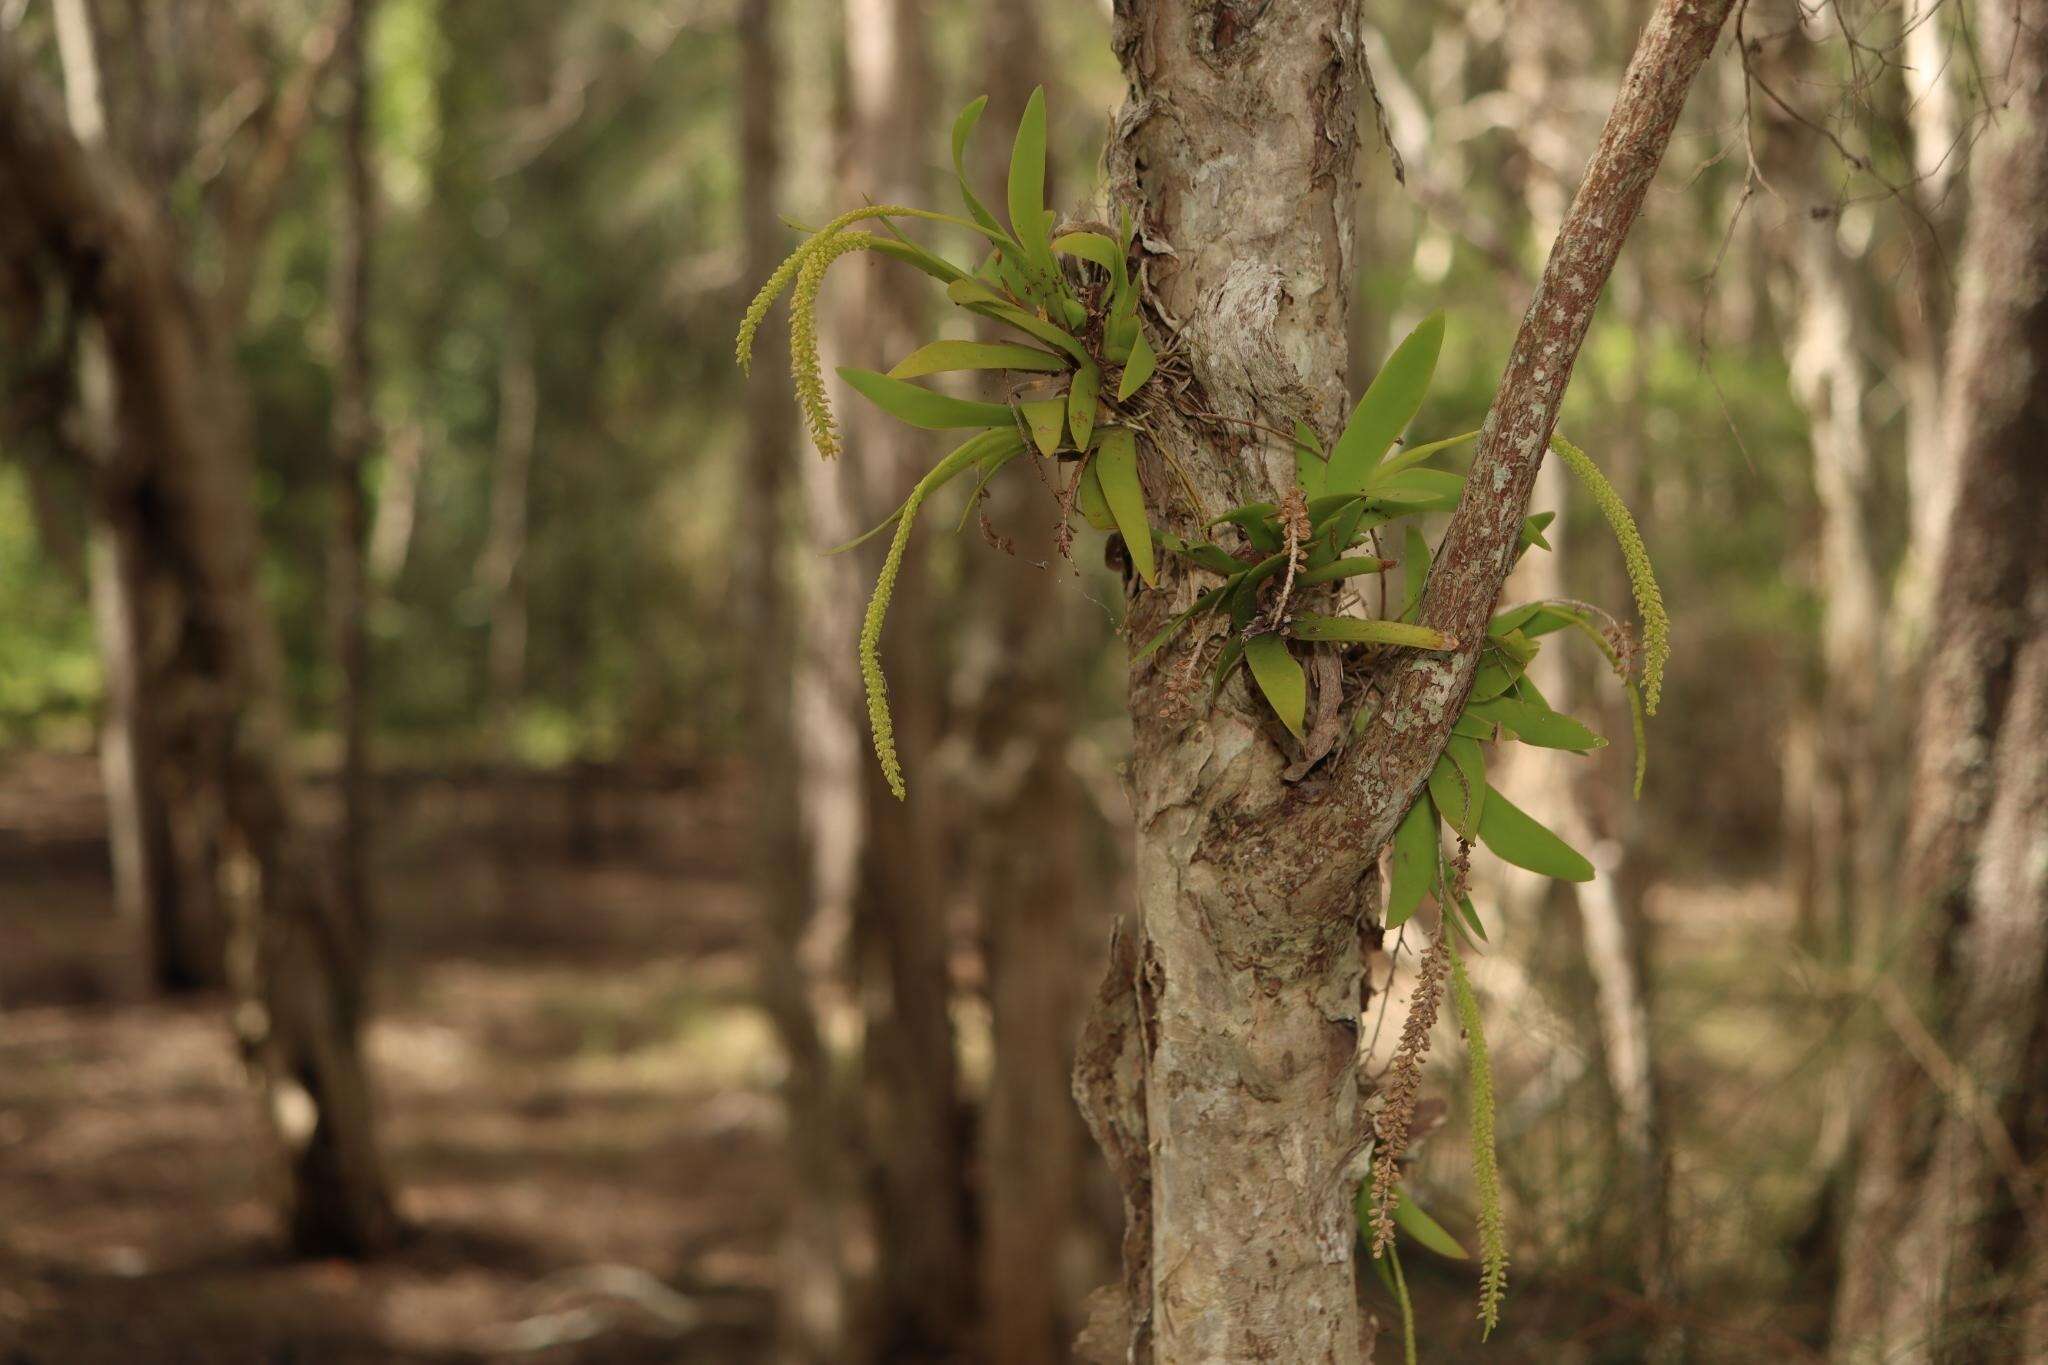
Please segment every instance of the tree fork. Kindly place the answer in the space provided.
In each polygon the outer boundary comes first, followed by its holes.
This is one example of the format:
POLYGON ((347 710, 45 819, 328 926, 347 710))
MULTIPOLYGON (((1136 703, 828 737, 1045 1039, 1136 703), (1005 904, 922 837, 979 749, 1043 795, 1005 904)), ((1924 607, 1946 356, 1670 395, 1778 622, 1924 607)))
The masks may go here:
MULTIPOLYGON (((1257 703, 1234 683, 1207 716, 1190 720, 1171 707, 1168 658, 1133 665, 1130 684, 1140 926, 1122 940, 1077 1060, 1075 1090, 1127 1193, 1124 1340, 1131 1360, 1277 1359, 1357 1362, 1370 1353, 1356 1303, 1351 1209, 1369 1122, 1357 1082, 1362 930, 1370 932, 1377 856, 1439 756, 1462 705, 1576 356, 1605 283, 1664 153, 1691 83, 1713 47, 1734 0, 1662 0, 1649 22, 1523 322, 1423 602, 1422 621, 1465 642, 1455 652, 1397 657, 1380 677, 1385 702, 1363 736, 1322 773, 1290 785, 1257 703)), ((1119 0, 1113 40, 1130 86, 1109 147, 1113 195, 1137 217, 1156 316, 1168 324, 1216 423, 1189 410, 1164 415, 1153 433, 1176 467, 1145 469, 1154 508, 1181 534, 1228 506, 1276 497, 1291 483, 1292 451, 1240 422, 1303 420, 1329 434, 1343 419, 1357 114, 1371 81, 1361 49, 1362 5, 1280 0, 1261 6, 1176 0, 1119 0)), ((1177 564, 1133 604, 1131 638, 1142 641, 1199 590, 1190 570, 1177 564)))

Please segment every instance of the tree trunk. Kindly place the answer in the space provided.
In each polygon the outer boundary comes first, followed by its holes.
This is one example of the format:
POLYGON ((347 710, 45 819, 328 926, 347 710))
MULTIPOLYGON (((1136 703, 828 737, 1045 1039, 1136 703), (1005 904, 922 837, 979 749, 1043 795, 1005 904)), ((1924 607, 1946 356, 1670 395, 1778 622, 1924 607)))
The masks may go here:
MULTIPOLYGON (((1139 925, 1121 943, 1076 1066, 1076 1089, 1127 1193, 1126 1310, 1132 1358, 1168 1362, 1269 1359, 1358 1362, 1367 1348, 1355 1288, 1353 1201, 1370 1122, 1359 1088, 1360 933, 1369 932, 1376 858, 1436 761, 1463 702, 1560 401, 1595 302, 1656 169, 1689 85, 1727 15, 1728 0, 1667 0, 1652 19, 1523 325, 1422 605, 1422 620, 1467 643, 1447 654, 1390 656, 1378 676, 1386 700, 1342 756, 1292 785, 1276 727, 1237 678, 1205 715, 1173 706, 1172 671, 1198 639, 1131 669, 1139 925)), ((1291 449, 1239 421, 1283 428, 1298 418, 1333 438, 1343 420, 1357 111, 1365 93, 1358 4, 1281 0, 1259 5, 1130 0, 1118 6, 1113 39, 1131 88, 1110 144, 1111 192, 1137 216, 1157 315, 1172 319, 1193 380, 1157 417, 1142 463, 1153 515, 1183 536, 1238 503, 1276 499, 1292 481, 1291 449)), ((1174 562, 1132 603, 1132 639, 1145 640, 1200 588, 1199 572, 1174 562)))
MULTIPOLYGON (((738 617, 749 637, 746 728, 757 771, 753 787, 754 880, 760 898, 760 990, 786 1061, 781 1087, 790 1160, 788 1213, 780 1245, 776 1357, 793 1365, 826 1365, 843 1343, 845 1319, 839 1107, 833 1102, 838 1088, 802 958, 804 936, 812 914, 813 856, 803 828, 793 689, 797 615, 788 573, 788 527, 799 452, 794 415, 785 394, 786 341, 772 328, 761 336, 746 395, 748 431, 741 513, 738 617)), ((782 163, 782 67, 777 48, 778 3, 758 0, 740 9, 741 212, 749 278, 765 278, 780 262, 784 234, 777 212, 782 163)))
POLYGON ((374 436, 368 316, 374 205, 368 145, 369 76, 363 47, 374 0, 350 0, 339 39, 341 75, 347 90, 342 122, 343 201, 337 244, 334 314, 339 347, 335 367, 334 466, 335 523, 329 561, 329 615, 338 680, 336 711, 343 742, 340 772, 341 824, 337 847, 341 908, 364 933, 370 924, 369 869, 371 830, 368 593, 366 546, 368 511, 363 472, 374 436))
POLYGON ((1972 217, 1964 247, 1959 308, 1949 364, 1948 444, 1957 484, 1916 731, 1914 794, 1898 903, 1915 913, 1907 979, 1925 983, 1924 1026, 1909 1008, 1890 1017, 1916 1055, 1896 1060, 1868 1135, 1849 1222, 1834 1319, 1838 1357, 1911 1362, 2041 1358, 2048 1349, 2048 1233, 2037 1172, 2048 1147, 2040 1090, 2048 1068, 2048 763, 2048 565, 2038 546, 2040 512, 2048 500, 2048 184, 2048 0, 2023 0, 1995 16, 1985 50, 2010 54, 2008 97, 1974 153, 1972 217))
POLYGON ((325 862, 300 821, 282 703, 278 646, 256 589, 257 534, 243 398, 226 343, 211 335, 170 254, 168 232, 141 192, 110 158, 75 138, 10 43, 0 39, 0 204, 29 223, 103 333, 118 418, 115 467, 101 473, 137 513, 136 602, 148 604, 139 691, 162 722, 160 760, 179 822, 218 839, 217 890, 235 922, 230 975, 237 988, 236 1026, 273 1135, 285 1157, 292 1241, 303 1251, 361 1252, 389 1242, 395 1222, 372 1135, 369 1098, 358 1052, 362 963, 352 928, 338 911, 325 862))
MULTIPOLYGON (((864 1084, 880 1276, 874 1304, 877 1348, 889 1361, 950 1358, 972 1342, 973 1258, 969 1236, 966 1129, 951 1016, 951 957, 943 891, 943 806, 925 791, 898 802, 874 763, 862 767, 866 829, 854 901, 865 1034, 864 1084)), ((848 142, 843 162, 848 190, 879 203, 927 203, 924 138, 933 105, 928 10, 922 0, 846 0, 845 13, 848 142)), ((937 627, 925 574, 910 572, 896 586, 884 659, 899 742, 907 769, 923 770, 937 738, 940 696, 937 627)), ((904 288, 899 266, 872 257, 860 263, 861 286, 843 288, 834 317, 842 357, 901 357, 928 339, 919 291, 904 288)), ((848 459, 857 464, 863 527, 880 519, 931 461, 930 443, 856 397, 843 404, 848 459)), ((861 560, 870 582, 882 548, 875 545, 861 560)))
MULTIPOLYGON (((92 476, 91 593, 106 694, 100 758, 108 810, 109 846, 117 912, 144 936, 152 983, 161 991, 175 993, 221 986, 225 980, 220 905, 209 884, 213 857, 210 837, 186 811, 185 838, 181 840, 144 685, 145 652, 154 649, 139 595, 149 509, 132 501, 136 488, 121 466, 117 384, 101 327, 89 320, 80 330, 77 348, 77 388, 82 450, 92 476)), ((65 114, 72 132, 84 146, 97 150, 107 145, 108 125, 94 14, 86 0, 55 0, 53 16, 63 77, 65 114)))
MULTIPOLYGON (((1802 921, 1818 927, 1820 950, 1832 956, 1850 956, 1861 939, 1859 908, 1872 904, 1891 842, 1878 796, 1887 747, 1879 702, 1890 693, 1884 678, 1886 592, 1875 546, 1875 468, 1864 396, 1867 383, 1856 298, 1858 280, 1839 233, 1841 166, 1836 148, 1774 104, 1765 109, 1762 153, 1768 177, 1787 196, 1786 219, 1779 230, 1783 280, 1794 305, 1789 320, 1792 389, 1807 418, 1818 526, 1814 579, 1821 606, 1819 673, 1810 705, 1823 719, 1814 723, 1812 785, 1803 808, 1793 808, 1814 904, 1802 907, 1802 921)), ((1784 26, 1781 41, 1765 61, 1774 87, 1794 99, 1816 82, 1817 43, 1834 32, 1834 21, 1785 6, 1771 13, 1784 26)))

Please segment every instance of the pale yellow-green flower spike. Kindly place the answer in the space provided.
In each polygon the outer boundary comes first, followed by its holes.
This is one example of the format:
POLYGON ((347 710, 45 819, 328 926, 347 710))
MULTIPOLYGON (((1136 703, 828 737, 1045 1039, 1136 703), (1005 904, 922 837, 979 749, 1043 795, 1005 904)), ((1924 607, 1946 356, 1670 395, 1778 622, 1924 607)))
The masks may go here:
POLYGON ((813 233, 791 253, 761 287, 745 312, 735 345, 736 359, 743 372, 750 370, 754 340, 773 302, 790 286, 813 253, 830 244, 848 226, 857 222, 894 217, 904 217, 950 221, 947 215, 900 205, 866 206, 841 215, 813 233))
POLYGON ((926 484, 919 482, 906 501, 866 612, 859 640, 859 665, 866 692, 871 730, 876 753, 892 793, 901 801, 907 795, 893 734, 893 724, 888 705, 886 684, 879 658, 879 643, 883 624, 917 512, 926 493, 926 484))
POLYGON ((1587 488, 1612 529, 1623 552, 1634 596, 1643 622, 1645 651, 1642 681, 1644 712, 1654 716, 1660 699, 1662 678, 1669 651, 1669 623, 1645 544, 1631 513, 1608 481, 1583 450, 1561 436, 1552 435, 1552 447, 1587 488))
POLYGON ((805 253, 792 297, 790 359, 795 391, 814 445, 822 457, 832 458, 841 450, 836 424, 828 401, 819 358, 816 301, 826 271, 839 256, 870 247, 875 239, 866 232, 848 232, 820 242, 805 253))
POLYGON ((1483 1340, 1497 1325, 1505 1292, 1508 1260, 1495 1137, 1495 1103, 1490 1059, 1483 1033, 1480 1012, 1461 959, 1452 946, 1450 961, 1451 989, 1467 1042, 1474 1182, 1480 1203, 1479 1234, 1482 1256, 1482 1275, 1479 1313, 1483 1340))

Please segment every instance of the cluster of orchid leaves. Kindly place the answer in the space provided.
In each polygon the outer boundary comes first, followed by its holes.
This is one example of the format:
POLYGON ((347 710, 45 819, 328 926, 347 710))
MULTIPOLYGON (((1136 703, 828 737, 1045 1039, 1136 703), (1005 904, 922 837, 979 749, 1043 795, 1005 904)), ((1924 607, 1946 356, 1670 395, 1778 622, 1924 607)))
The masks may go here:
MULTIPOLYGON (((1005 225, 974 195, 963 163, 986 98, 970 103, 953 125, 952 160, 966 216, 890 204, 853 209, 812 232, 763 286, 744 317, 736 349, 743 368, 770 305, 790 289, 792 378, 815 446, 828 458, 840 448, 818 361, 815 303, 827 267, 847 253, 873 250, 939 279, 954 306, 1014 331, 1017 340, 933 340, 882 373, 851 367, 837 371, 852 390, 911 427, 972 433, 918 481, 894 513, 840 552, 895 527, 861 631, 859 654, 877 755, 894 794, 905 794, 879 658, 880 634, 914 521, 928 498, 964 474, 975 476, 969 509, 997 472, 1033 452, 1060 471, 1060 506, 1121 537, 1136 576, 1156 587, 1162 551, 1218 579, 1134 654, 1138 664, 1204 617, 1226 621, 1221 650, 1206 670, 1212 698, 1241 664, 1281 725, 1306 748, 1308 680, 1301 656, 1332 647, 1352 661, 1386 649, 1458 650, 1462 644, 1418 620, 1432 555, 1415 519, 1457 507, 1466 477, 1428 464, 1476 437, 1477 431, 1412 445, 1402 439, 1426 397, 1444 339, 1444 316, 1433 313, 1397 346, 1332 443, 1300 421, 1293 426, 1296 486, 1282 502, 1241 505, 1207 521, 1202 539, 1151 527, 1137 456, 1148 412, 1167 400, 1148 390, 1160 363, 1139 316, 1144 284, 1131 262, 1133 225, 1126 212, 1115 230, 1062 229, 1044 204, 1046 117, 1042 90, 1029 99, 1012 145, 1005 225), (896 220, 937 222, 979 237, 988 247, 973 270, 954 264, 902 235, 896 220), (1404 571, 1400 613, 1369 617, 1344 610, 1351 582, 1398 566, 1404 571), (1006 402, 971 401, 912 381, 964 370, 1004 375, 1006 402), (1400 558, 1383 557, 1379 547, 1399 530, 1400 558)), ((1573 630, 1592 640, 1621 680, 1631 703, 1639 791, 1643 772, 1642 717, 1655 713, 1668 635, 1660 594, 1634 521, 1589 457, 1559 437, 1552 448, 1589 490, 1620 541, 1643 626, 1643 645, 1599 608, 1562 599, 1523 603, 1495 614, 1480 649, 1473 685, 1438 763, 1395 833, 1384 927, 1396 931, 1431 897, 1452 943, 1487 937, 1462 875, 1473 842, 1509 863, 1565 881, 1591 880, 1591 862, 1489 785, 1484 744, 1506 740, 1584 755, 1607 741, 1549 705, 1527 672, 1545 637, 1573 630)), ((1506 1276, 1489 1073, 1476 1005, 1458 963, 1451 984, 1471 1045, 1475 1178, 1482 1198, 1482 1319, 1492 1329, 1506 1276)), ((1423 1247, 1462 1258, 1466 1251, 1402 1190, 1393 1199, 1393 1220, 1423 1247)), ((1518 553, 1547 548, 1548 511, 1524 518, 1518 553)), ((1407 1316, 1398 1260, 1380 1263, 1407 1316)), ((1348 728, 1360 733, 1374 715, 1361 697, 1348 728)), ((1183 666, 1206 659, 1198 644, 1183 666)))
POLYGON ((1043 91, 1031 95, 1017 129, 1007 180, 1007 227, 971 190, 964 155, 987 98, 969 104, 953 125, 953 162, 966 217, 894 205, 855 209, 810 234, 760 291, 744 318, 736 351, 743 367, 750 361, 753 337, 777 295, 791 287, 792 369, 813 441, 823 456, 837 454, 837 434, 818 370, 814 300, 826 266, 849 251, 870 250, 898 259, 940 280, 954 306, 1016 332, 1018 341, 938 340, 921 347, 885 373, 849 367, 837 371, 848 386, 887 413, 918 429, 973 432, 925 475, 891 516, 842 551, 895 524, 895 533, 861 632, 860 656, 877 756, 896 796, 905 795, 879 659, 880 631, 913 522, 926 499, 961 475, 976 475, 974 503, 990 479, 1029 449, 1065 468, 1062 500, 1099 529, 1120 531, 1139 576, 1156 583, 1156 559, 1136 457, 1142 420, 1136 400, 1159 362, 1139 320, 1140 281, 1128 267, 1133 227, 1126 213, 1115 235, 1086 228, 1055 232, 1056 215, 1045 207, 1046 119, 1043 91), (965 230, 989 246, 977 268, 965 269, 902 236, 893 219, 929 220, 965 230), (995 372, 1008 376, 1009 400, 989 403, 956 397, 911 381, 957 371, 995 372), (886 235, 855 229, 862 222, 880 223, 886 235))

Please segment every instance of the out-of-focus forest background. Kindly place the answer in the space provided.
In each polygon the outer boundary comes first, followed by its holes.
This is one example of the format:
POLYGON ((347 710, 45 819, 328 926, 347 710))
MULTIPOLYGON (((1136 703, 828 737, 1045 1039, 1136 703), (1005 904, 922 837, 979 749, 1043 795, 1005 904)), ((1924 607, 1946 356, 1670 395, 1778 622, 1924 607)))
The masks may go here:
MULTIPOLYGON (((4 0, 0 14, 0 1076, 0 1355, 14 1362, 1062 1358, 1116 1263, 1121 1202, 1067 1095, 1072 1044, 1129 887, 1120 583, 1095 552, 1059 559, 1043 504, 1000 494, 959 534, 931 519, 890 619, 891 676, 913 795, 890 801, 867 751, 852 651, 876 556, 820 554, 881 517, 938 450, 842 402, 848 452, 825 466, 803 445, 778 357, 741 376, 732 334, 752 290, 810 225, 863 202, 939 203, 954 111, 991 96, 971 171, 994 185, 1026 94, 1048 89, 1053 202, 1095 217, 1103 133, 1122 93, 1106 3, 751 0, 4 0), (337 903, 296 886, 338 866, 337 903), (177 401, 134 402, 142 371, 177 401)), ((1551 661, 1544 691, 1617 742, 1591 759, 1526 760, 1504 779, 1600 866, 1592 885, 1479 877, 1492 943, 1471 966, 1492 1043, 1515 1271, 1503 1330, 1479 1346, 1469 1262, 1408 1254, 1425 1360, 1798 1360, 1826 1355, 1875 1078, 1905 1056, 1980 1120, 1985 1096, 1915 1009, 1920 972, 1888 912, 1950 479, 1941 408, 1972 145, 1986 118, 1991 0, 1756 4, 1704 74, 1578 365, 1562 427, 1600 462, 1642 523, 1674 621, 1674 658, 1641 800, 1632 800, 1628 704, 1595 656, 1551 661)), ((1373 7, 1366 41, 1393 150, 1362 157, 1353 391, 1421 317, 1445 309, 1448 340, 1418 432, 1475 427, 1644 16, 1639 4, 1486 0, 1373 7)), ((825 289, 827 359, 886 368, 938 325, 900 264, 858 256, 825 289)), ((1545 472, 1556 552, 1509 592, 1625 603, 1622 559, 1584 492, 1545 472)), ((1473 1227, 1459 1069, 1429 1073, 1453 1116, 1417 1148, 1413 1187, 1454 1235, 1473 1227)))

